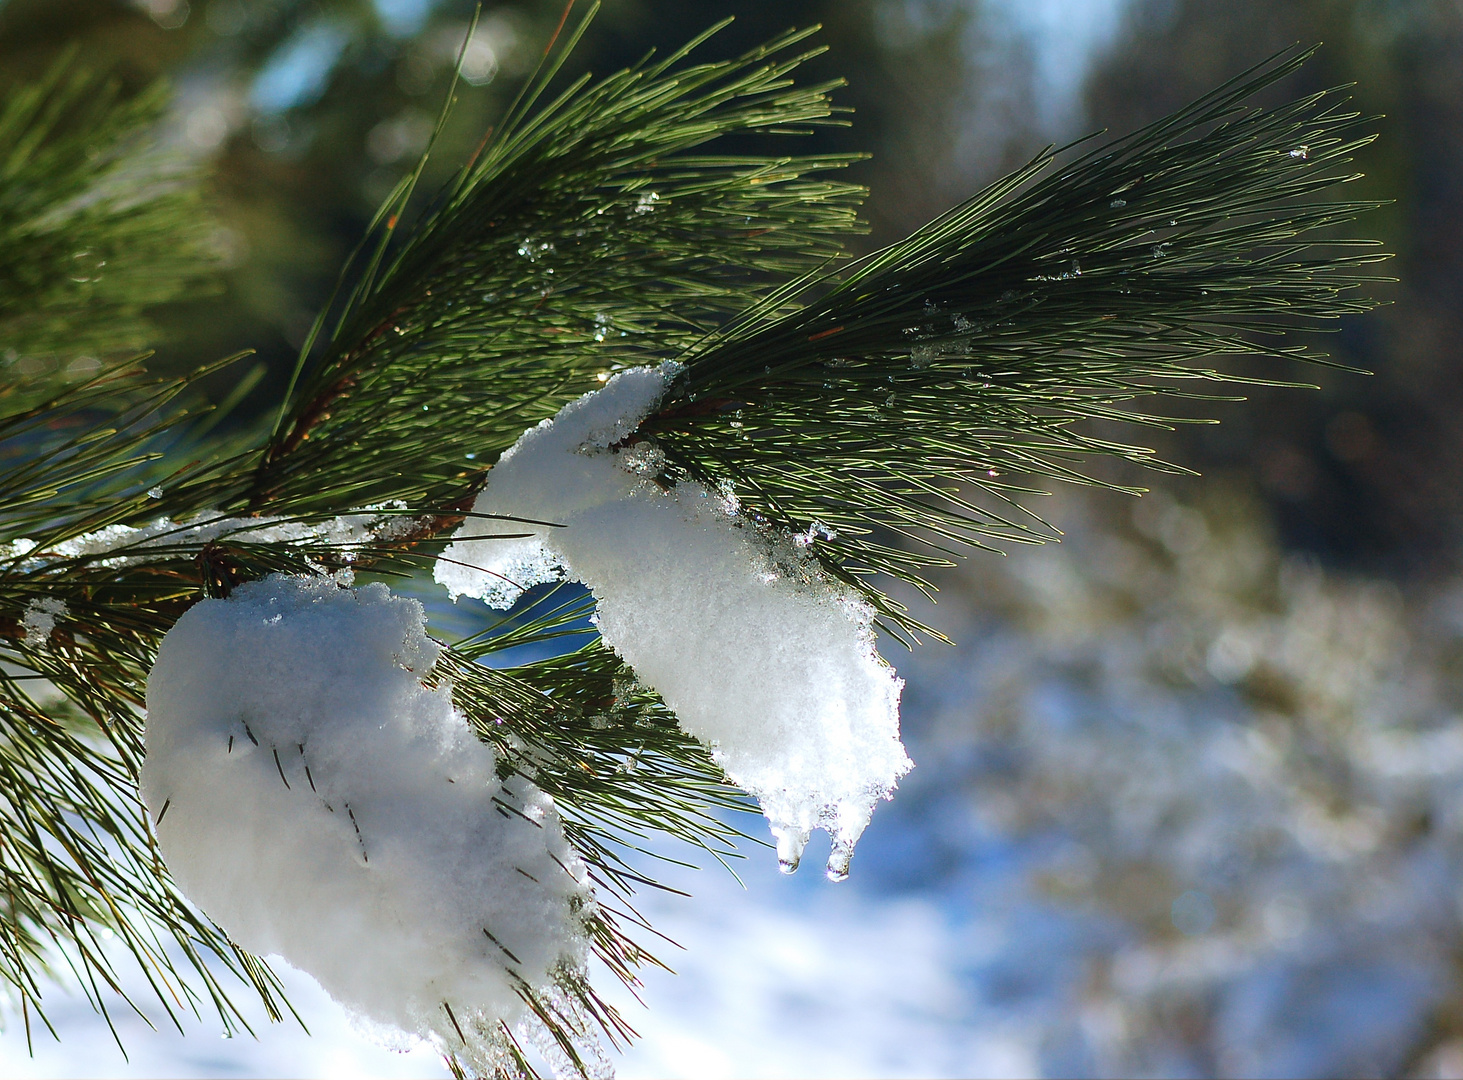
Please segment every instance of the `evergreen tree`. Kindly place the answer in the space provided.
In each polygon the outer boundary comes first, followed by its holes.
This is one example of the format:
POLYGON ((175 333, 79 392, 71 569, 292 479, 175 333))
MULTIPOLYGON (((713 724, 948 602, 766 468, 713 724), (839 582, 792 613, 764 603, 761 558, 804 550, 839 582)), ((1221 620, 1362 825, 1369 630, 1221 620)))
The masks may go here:
MULTIPOLYGON (((710 497, 724 538, 760 555, 788 605, 840 604, 910 645, 932 632, 889 591, 974 548, 1057 538, 1028 505, 1042 481, 1095 482, 1088 463, 1103 456, 1177 469, 1108 434, 1113 422, 1161 427, 1167 422, 1135 402, 1246 381, 1213 364, 1241 353, 1324 364, 1324 356, 1283 335, 1363 310, 1374 249, 1339 228, 1371 205, 1333 195, 1368 128, 1337 90, 1262 110, 1249 99, 1296 70, 1308 54, 1292 51, 1245 73, 1162 121, 1097 146, 1047 152, 893 246, 851 259, 862 190, 838 178, 853 156, 792 156, 788 139, 822 125, 847 123, 827 84, 799 85, 795 71, 817 48, 801 30, 731 60, 707 60, 714 31, 601 79, 559 77, 587 22, 564 17, 536 71, 442 191, 417 190, 429 155, 386 199, 305 342, 287 390, 262 427, 224 428, 194 405, 197 385, 233 359, 167 382, 133 361, 95 365, 74 358, 135 348, 147 339, 146 309, 209 280, 197 181, 144 147, 162 92, 122 98, 67 59, 0 108, 0 347, 6 349, 0 566, 2 971, 26 1024, 43 1023, 42 986, 67 964, 101 1010, 120 987, 115 940, 138 962, 170 1016, 212 1009, 228 1028, 245 1023, 219 970, 241 978, 277 1019, 289 1009, 269 968, 189 903, 163 860, 171 796, 140 790, 147 699, 154 727, 178 698, 151 674, 165 635, 174 657, 210 651, 203 627, 273 601, 328 609, 354 580, 397 581, 450 565, 446 547, 551 537, 563 521, 492 510, 509 464, 536 481, 528 429, 559 414, 552 431, 654 370, 657 390, 580 457, 636 464, 640 500, 710 497)), ((667 834, 724 858, 740 835, 724 812, 749 806, 732 784, 733 738, 708 747, 667 705, 672 677, 649 679, 584 627, 593 600, 553 585, 498 622, 449 644, 405 636, 432 655, 407 694, 447 702, 489 749, 503 818, 558 823, 567 846, 544 851, 579 884, 566 901, 588 948, 629 984, 653 957, 631 901, 655 876, 637 844, 667 834)), ((527 1033, 557 1068, 591 1072, 595 1030, 616 1042, 631 1031, 573 963, 548 962, 546 983, 484 925, 521 1008, 516 1016, 451 1006, 427 1025, 456 1069, 532 1072, 527 1033)), ((345 828, 306 751, 260 740, 244 715, 237 749, 271 747, 282 793, 311 793, 345 828)), ((331 647, 356 648, 358 626, 403 610, 363 588, 331 647)), ((252 673, 259 658, 245 653, 190 660, 201 671, 252 673)), ((781 823, 780 854, 795 868, 799 826, 781 823)), ((346 803, 363 866, 373 845, 346 803)), ((330 672, 319 672, 320 710, 335 708, 330 672)), ((190 678, 185 661, 168 659, 168 688, 190 678)), ((771 818, 777 793, 749 782, 771 818)))

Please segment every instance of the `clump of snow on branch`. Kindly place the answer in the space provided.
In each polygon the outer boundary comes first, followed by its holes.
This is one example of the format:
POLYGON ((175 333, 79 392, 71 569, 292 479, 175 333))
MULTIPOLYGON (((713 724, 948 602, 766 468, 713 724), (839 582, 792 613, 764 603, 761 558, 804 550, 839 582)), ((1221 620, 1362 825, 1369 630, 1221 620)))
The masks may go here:
POLYGON ((897 734, 901 681, 876 652, 870 607, 822 574, 793 537, 769 535, 738 514, 734 500, 687 481, 667 488, 653 479, 661 464, 646 443, 620 446, 659 402, 678 364, 624 371, 525 434, 499 459, 468 520, 436 566, 437 580, 453 591, 507 607, 528 586, 565 576, 582 581, 595 593, 601 637, 671 706, 686 729, 709 746, 731 780, 756 795, 773 829, 784 869, 794 869, 813 828, 831 833, 830 877, 841 878, 874 806, 911 766, 897 734))
POLYGON ((49 597, 40 597, 29 602, 23 614, 21 624, 25 632, 25 640, 34 646, 43 648, 48 647, 49 641, 58 619, 67 613, 67 607, 64 601, 49 597))
POLYGON ((276 576, 193 606, 164 638, 148 684, 142 791, 168 868, 186 895, 249 951, 281 957, 309 973, 337 1000, 366 1021, 429 1039, 445 1051, 472 1057, 474 1036, 525 1021, 524 992, 550 996, 565 973, 581 970, 586 954, 585 916, 592 901, 585 868, 568 847, 552 800, 523 778, 499 779, 494 754, 454 708, 448 687, 422 684, 440 650, 425 634, 422 606, 377 584, 349 590, 325 578, 276 576))

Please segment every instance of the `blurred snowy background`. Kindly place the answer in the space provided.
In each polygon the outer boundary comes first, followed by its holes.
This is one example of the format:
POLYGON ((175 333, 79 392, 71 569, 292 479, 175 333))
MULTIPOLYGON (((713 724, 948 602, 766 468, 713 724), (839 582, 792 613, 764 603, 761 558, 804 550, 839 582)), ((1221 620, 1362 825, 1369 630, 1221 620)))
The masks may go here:
MULTIPOLYGON (((1044 513, 1069 535, 1063 546, 976 558, 943 576, 932 620, 959 644, 887 653, 906 678, 905 739, 917 767, 861 840, 849 883, 777 875, 770 852, 748 847, 740 884, 718 867, 660 874, 693 896, 647 895, 645 913, 684 949, 664 949, 677 974, 648 977, 645 1009, 623 1002, 644 1038, 621 1062, 622 1076, 1463 1076, 1463 425, 1463 255, 1463 10, 1449 0, 795 0, 738 3, 612 0, 587 44, 584 62, 601 72, 654 44, 676 44, 722 14, 739 15, 725 49, 793 24, 823 21, 832 51, 817 70, 848 76, 856 125, 816 149, 870 148, 872 244, 906 231, 1049 141, 1150 120, 1295 40, 1327 46, 1285 95, 1355 80, 1362 109, 1386 113, 1362 193, 1397 200, 1368 224, 1398 255, 1388 309, 1347 323, 1327 342, 1339 358, 1377 374, 1314 373, 1320 391, 1259 391, 1248 406, 1207 405, 1225 424, 1159 433, 1163 453, 1203 471, 1203 478, 1148 478, 1157 490, 1141 500, 1095 490, 1059 492, 1044 513)), ((179 93, 170 137, 213 164, 226 294, 173 310, 162 367, 255 346, 262 363, 255 407, 275 391, 334 267, 374 205, 420 148, 471 5, 436 0, 0 0, 0 82, 37 70, 69 39, 137 79, 170 73, 179 93)), ((29 1056, 22 1017, 6 1014, 0 1070, 11 1076, 443 1075, 431 1054, 376 1050, 301 976, 293 999, 315 1036, 285 1024, 226 1041, 206 1026, 156 1034, 118 1002, 113 1012, 129 1061, 80 999, 50 999, 60 1044, 38 1031, 29 1056)), ((448 138, 470 143, 558 18, 558 0, 493 4, 466 57, 471 86, 448 138)))

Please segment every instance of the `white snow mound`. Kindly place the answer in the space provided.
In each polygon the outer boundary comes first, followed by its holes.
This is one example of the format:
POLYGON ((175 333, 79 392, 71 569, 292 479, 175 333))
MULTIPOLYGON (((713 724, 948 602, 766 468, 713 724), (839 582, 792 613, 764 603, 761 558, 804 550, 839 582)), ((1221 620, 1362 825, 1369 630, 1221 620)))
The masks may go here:
POLYGON ((624 371, 526 433, 498 460, 473 512, 547 523, 537 525, 491 517, 470 517, 436 566, 436 578, 455 595, 475 595, 498 607, 508 607, 526 587, 563 576, 584 582, 596 597, 600 635, 673 709, 685 729, 709 746, 730 779, 757 797, 776 837, 782 867, 795 869, 812 828, 825 828, 834 840, 828 875, 840 880, 874 806, 912 766, 899 739, 898 704, 903 683, 876 652, 870 607, 821 572, 788 537, 769 537, 737 513, 734 501, 690 482, 666 490, 650 479, 660 466, 648 444, 616 447, 656 407, 679 364, 624 371))
POLYGON ((552 800, 523 779, 498 780, 494 755, 453 708, 447 687, 426 688, 421 681, 440 651, 425 635, 422 605, 376 584, 350 590, 323 578, 276 576, 193 606, 165 636, 148 683, 142 791, 168 868, 184 893, 246 949, 279 956, 312 975, 330 995, 367 1022, 394 1027, 460 1053, 459 1031, 492 1029, 524 1019, 515 980, 551 992, 555 971, 584 964, 587 938, 578 913, 591 901, 586 871, 567 846, 552 800))

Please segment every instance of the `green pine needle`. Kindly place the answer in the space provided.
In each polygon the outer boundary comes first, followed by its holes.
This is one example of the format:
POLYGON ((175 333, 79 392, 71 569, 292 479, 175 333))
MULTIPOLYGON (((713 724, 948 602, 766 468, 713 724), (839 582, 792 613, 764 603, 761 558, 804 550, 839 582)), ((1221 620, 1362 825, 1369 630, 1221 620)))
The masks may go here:
POLYGON ((1040 542, 1058 535, 1019 502, 1035 480, 1091 481, 1082 464, 1095 456, 1114 456, 1170 470, 1142 447, 1104 440, 1090 420, 1165 426, 1171 422, 1132 406, 1136 399, 1180 392, 1195 381, 1244 382, 1211 366, 1218 358, 1242 354, 1324 363, 1308 345, 1287 343, 1283 332, 1324 325, 1374 306, 1357 286, 1377 280, 1368 267, 1387 256, 1337 230, 1376 203, 1328 200, 1331 189, 1358 177, 1346 168, 1352 154, 1374 138, 1341 91, 1323 92, 1268 111, 1246 103, 1259 91, 1293 73, 1311 53, 1297 52, 1263 63, 1172 116, 1061 165, 1050 150, 906 239, 847 268, 802 276, 683 353, 688 373, 640 433, 659 442, 676 474, 711 485, 730 481, 747 512, 778 527, 810 533, 811 546, 830 573, 861 587, 893 629, 924 629, 867 579, 879 572, 926 588, 920 570, 992 541, 1040 542))

